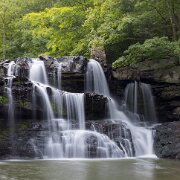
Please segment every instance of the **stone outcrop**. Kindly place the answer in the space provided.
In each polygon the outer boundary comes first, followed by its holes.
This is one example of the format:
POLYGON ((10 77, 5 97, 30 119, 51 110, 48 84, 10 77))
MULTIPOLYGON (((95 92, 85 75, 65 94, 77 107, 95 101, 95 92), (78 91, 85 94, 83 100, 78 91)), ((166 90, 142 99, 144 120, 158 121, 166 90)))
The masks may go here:
POLYGON ((127 84, 134 81, 139 81, 150 84, 155 98, 156 109, 159 121, 160 122, 179 121, 180 119, 178 108, 180 107, 180 61, 176 58, 170 57, 166 59, 156 60, 146 60, 142 62, 136 64, 129 67, 119 68, 112 71, 112 77, 109 83, 110 87, 112 93, 117 96, 122 97, 124 96, 124 90, 127 84))
POLYGON ((173 122, 165 123, 156 127, 156 131, 154 141, 154 145, 155 153, 156 153, 158 157, 163 158, 175 159, 179 159, 180 161, 180 123, 178 120, 177 122, 173 122))
POLYGON ((122 80, 133 80, 150 82, 165 83, 172 83, 170 84, 176 83, 180 83, 180 73, 179 75, 180 69, 180 64, 179 59, 172 57, 170 57, 166 59, 154 60, 147 60, 134 64, 129 67, 119 68, 117 69, 112 71, 112 75, 115 79, 122 80))
POLYGON ((44 61, 47 71, 49 80, 51 85, 53 85, 54 77, 58 72, 59 62, 61 65, 61 73, 62 71, 61 78, 61 88, 64 92, 65 91, 77 93, 75 92, 80 93, 84 92, 84 82, 85 74, 87 63, 88 62, 87 59, 81 56, 64 56, 60 58, 56 58, 44 61))
POLYGON ((99 119, 101 120, 106 118, 108 114, 107 107, 107 98, 102 95, 100 95, 93 93, 86 93, 85 96, 85 111, 86 119, 91 120, 95 119, 99 119))

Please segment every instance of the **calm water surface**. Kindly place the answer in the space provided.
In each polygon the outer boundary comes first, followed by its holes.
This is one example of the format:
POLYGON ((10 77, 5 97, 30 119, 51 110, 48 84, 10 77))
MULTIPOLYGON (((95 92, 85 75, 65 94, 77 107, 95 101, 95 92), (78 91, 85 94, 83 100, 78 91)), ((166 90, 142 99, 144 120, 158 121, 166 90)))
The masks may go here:
POLYGON ((60 160, 26 161, 0 161, 0 180, 180 180, 180 161, 174 161, 151 159, 130 159, 128 160, 88 160, 60 160))

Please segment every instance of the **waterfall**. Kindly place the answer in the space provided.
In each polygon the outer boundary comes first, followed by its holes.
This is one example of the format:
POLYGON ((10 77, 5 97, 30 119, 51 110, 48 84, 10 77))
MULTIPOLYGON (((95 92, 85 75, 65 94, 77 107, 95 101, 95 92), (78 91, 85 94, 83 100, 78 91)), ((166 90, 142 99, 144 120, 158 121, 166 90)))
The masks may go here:
POLYGON ((13 61, 11 61, 8 66, 7 75, 8 76, 7 80, 6 89, 8 100, 8 119, 10 131, 9 136, 10 136, 10 140, 12 147, 12 154, 14 154, 14 141, 15 129, 14 110, 14 106, 12 90, 12 84, 14 76, 15 70, 15 62, 13 61))
POLYGON ((64 100, 66 104, 67 115, 67 119, 69 123, 69 129, 71 125, 73 120, 80 121, 76 123, 80 124, 79 125, 79 129, 85 129, 85 120, 84 103, 84 94, 82 93, 83 94, 77 93, 65 93, 64 96, 64 100))
POLYGON ((53 75, 53 83, 54 87, 58 87, 56 88, 61 89, 61 71, 62 67, 61 63, 59 63, 55 65, 53 75))
POLYGON ((54 112, 55 110, 56 115, 58 118, 62 118, 63 114, 63 94, 60 90, 59 92, 59 89, 51 88, 52 92, 52 99, 54 107, 54 112))
POLYGON ((30 73, 29 79, 33 81, 40 82, 44 84, 48 84, 48 80, 46 71, 45 67, 44 62, 38 59, 34 58, 33 60, 32 58, 32 62, 31 66, 30 71, 29 75, 30 73))
POLYGON ((145 120, 149 122, 157 122, 157 118, 156 113, 154 99, 152 93, 151 88, 149 84, 141 83, 140 86, 142 90, 143 97, 144 111, 145 120))
POLYGON ((59 136, 55 135, 52 137, 48 143, 47 148, 49 157, 56 158, 116 158, 125 157, 124 153, 123 152, 116 144, 116 143, 109 139, 109 137, 105 135, 101 134, 97 132, 84 130, 69 130, 65 131, 62 131, 61 135, 59 136), (51 147, 55 146, 55 148, 51 147))
POLYGON ((153 122, 157 122, 157 119, 156 114, 154 101, 150 85, 143 83, 139 82, 139 83, 135 81, 134 83, 129 83, 126 88, 125 91, 125 103, 129 112, 132 113, 137 116, 138 114, 142 116, 143 117, 138 118, 139 122, 142 118, 147 122, 151 123, 153 122))
MULTIPOLYGON (((141 127, 135 126, 133 123, 133 119, 129 119, 125 114, 125 113, 119 110, 118 111, 117 105, 115 101, 109 94, 109 90, 107 84, 104 74, 104 73, 99 63, 94 61, 95 60, 90 60, 88 64, 87 72, 86 79, 87 77, 86 90, 92 92, 94 89, 94 92, 105 95, 108 97, 108 107, 110 115, 110 119, 112 120, 126 123, 131 132, 135 152, 135 156, 153 155, 153 137, 152 130, 141 127), (101 85, 102 83, 103 81, 103 86, 101 85), (99 88, 94 88, 94 87, 98 87, 99 88), (101 86, 96 86, 99 85, 101 86)), ((138 108, 138 104, 137 100, 138 96, 138 92, 137 88, 138 86, 136 81, 133 85, 131 83, 128 87, 128 90, 126 90, 126 94, 130 94, 129 97, 125 97, 130 99, 130 103, 133 107, 133 112, 137 114, 138 108)), ((122 147, 131 153, 128 154, 132 155, 132 146, 129 146, 129 143, 125 143, 122 147)), ((143 92, 145 94, 147 87, 142 82, 143 92)), ((147 96, 147 93, 145 97, 149 97, 149 93, 147 96)), ((147 98, 146 99, 146 101, 150 101, 147 98)), ((150 93, 150 91, 147 92, 150 93)), ((127 133, 126 131, 125 134, 127 133)))
POLYGON ((46 115, 45 118, 50 121, 50 120, 54 119, 54 114, 51 103, 49 97, 47 93, 47 87, 49 86, 46 86, 43 84, 38 83, 34 82, 33 82, 35 86, 37 91, 40 95, 43 103, 43 111, 44 111, 46 115))
MULTIPOLYGON (((29 76, 29 81, 33 83, 32 100, 33 119, 36 120, 37 116, 37 106, 42 112, 41 117, 45 125, 44 127, 46 132, 42 136, 43 148, 42 153, 44 158, 122 158, 138 156, 151 155, 153 154, 153 142, 152 131, 142 126, 138 126, 134 124, 134 116, 130 117, 124 112, 118 108, 117 102, 111 97, 105 76, 101 66, 97 61, 90 59, 87 65, 86 77, 85 92, 95 93, 103 96, 107 98, 107 108, 108 114, 107 118, 102 120, 107 122, 113 125, 106 131, 103 126, 100 130, 92 123, 90 129, 87 128, 88 120, 85 115, 85 93, 73 93, 62 91, 61 82, 61 63, 56 62, 56 66, 54 67, 53 78, 54 82, 52 87, 49 83, 48 77, 45 66, 44 61, 35 58, 28 62, 30 67, 29 76), (115 126, 115 132, 112 131, 115 126)), ((125 100, 129 111, 138 115, 140 110, 140 105, 139 98, 143 97, 141 102, 143 105, 145 119, 155 119, 155 111, 151 109, 154 107, 152 95, 149 85, 142 83, 135 82, 128 85, 125 94, 125 100)), ((12 127, 13 127, 10 133, 11 138, 14 134, 14 107, 12 91, 12 80, 16 70, 15 63, 11 62, 9 65, 7 75, 8 76, 7 91, 9 103, 8 117, 12 127)), ((35 137, 31 139, 34 148, 38 153, 38 145, 35 137)), ((11 143, 13 144, 13 139, 11 139, 11 143)))
POLYGON ((92 59, 90 60, 89 60, 87 68, 86 77, 86 92, 94 92, 98 94, 102 94, 103 95, 108 96, 110 95, 109 90, 105 76, 102 68, 100 64, 96 61, 92 59))
POLYGON ((61 89, 61 72, 62 66, 59 62, 57 69, 57 80, 58 84, 57 85, 58 89, 61 89))

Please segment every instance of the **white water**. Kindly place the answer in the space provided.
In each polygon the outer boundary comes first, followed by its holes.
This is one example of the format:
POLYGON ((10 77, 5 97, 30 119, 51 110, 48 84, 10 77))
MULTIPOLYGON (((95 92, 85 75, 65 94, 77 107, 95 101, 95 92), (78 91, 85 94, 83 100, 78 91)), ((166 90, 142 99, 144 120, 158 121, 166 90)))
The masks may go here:
MULTIPOLYGON (((117 158, 149 155, 150 157, 153 153, 153 148, 152 146, 153 142, 152 131, 143 127, 138 127, 132 124, 133 119, 129 119, 123 112, 118 110, 116 103, 110 95, 105 76, 100 64, 94 60, 89 60, 86 76, 86 92, 93 92, 104 95, 108 98, 108 107, 110 120, 120 124, 123 122, 126 126, 121 129, 123 136, 118 140, 119 146, 106 135, 96 132, 94 126, 93 131, 85 130, 84 93, 73 93, 63 92, 48 85, 48 80, 47 75, 43 61, 34 58, 31 67, 29 79, 34 83, 34 93, 37 92, 41 98, 45 115, 44 119, 49 122, 49 137, 46 137, 47 141, 44 157, 49 158, 87 158, 91 157, 102 158, 117 158), (51 89, 52 97, 51 100, 47 92, 47 88, 51 89), (63 110, 66 110, 66 119, 63 118, 63 110), (131 136, 132 136, 133 145, 131 141, 131 136), (131 133, 130 136, 129 129, 131 133)), ((61 74, 60 65, 57 74, 58 88, 61 88, 61 74)), ((34 97, 34 101, 36 104, 36 97, 34 97)), ((135 94, 137 95, 137 90, 135 94)))
MULTIPOLYGON (((50 135, 47 141, 46 152, 46 156, 49 158, 65 157, 69 157, 67 152, 66 151, 70 151, 67 147, 72 146, 72 151, 77 149, 74 147, 77 141, 72 139, 74 136, 82 139, 81 134, 83 134, 78 131, 85 129, 85 125, 84 102, 84 94, 75 93, 71 93, 65 92, 63 93, 59 90, 52 87, 48 84, 48 80, 47 75, 43 61, 41 61, 38 59, 33 59, 30 71, 29 79, 33 82, 34 86, 33 93, 36 91, 40 95, 42 102, 43 106, 43 110, 45 113, 44 119, 49 122, 49 127, 50 135), (72 121, 75 121, 78 126, 73 134, 68 132, 64 133, 64 130, 72 130, 72 121), (56 133, 59 132, 63 133, 66 135, 64 143, 56 140, 61 137, 56 133), (66 122, 62 117, 63 106, 63 102, 65 103, 65 107, 67 116, 66 122), (47 88, 51 89, 52 93, 53 108, 49 97, 47 92, 47 88), (62 151, 66 146, 65 152, 63 154, 62 151), (55 111, 56 111, 57 118, 55 118, 55 111), (70 137, 70 142, 68 141, 70 137)), ((62 87, 61 86, 61 65, 59 65, 57 69, 57 78, 55 77, 53 78, 58 80, 58 88, 62 87)), ((36 98, 33 94, 33 102, 36 103, 36 98)), ((82 152, 80 157, 85 157, 82 152)), ((72 157, 76 157, 77 153, 73 152, 75 155, 72 157)), ((78 140, 81 141, 83 140, 78 140)))
MULTIPOLYGON (((128 111, 134 115, 138 116, 138 114, 141 114, 146 122, 157 122, 156 112, 155 109, 155 105, 150 85, 143 83, 139 83, 135 81, 134 83, 129 83, 126 88, 125 91, 125 100, 126 106, 128 111)), ((139 120, 141 119, 139 118, 135 118, 139 120)))
POLYGON ((38 83, 34 82, 33 82, 35 85, 37 92, 40 94, 42 102, 43 102, 43 110, 46 115, 45 118, 48 120, 54 119, 54 113, 50 102, 49 97, 47 93, 47 90, 46 90, 48 86, 46 86, 43 84, 38 83))
POLYGON ((110 95, 109 90, 105 76, 102 68, 100 64, 96 61, 92 59, 90 61, 89 59, 86 75, 86 92, 95 92, 95 93, 104 95, 109 97, 110 95))
POLYGON ((67 118, 67 119, 69 123, 69 129, 73 128, 71 126, 73 120, 76 120, 76 123, 80 124, 78 129, 85 129, 85 119, 84 102, 84 94, 82 93, 83 94, 77 93, 64 93, 64 100, 66 104, 67 118))
POLYGON ((8 119, 10 131, 9 136, 10 136, 10 140, 12 145, 12 152, 11 152, 13 155, 14 151, 14 140, 15 130, 14 113, 14 104, 12 90, 12 84, 14 76, 15 70, 15 62, 13 61, 11 61, 8 66, 7 75, 8 76, 7 81, 6 89, 8 100, 8 119))
POLYGON ((57 62, 54 68, 53 77, 53 83, 54 87, 58 88, 60 91, 61 87, 61 71, 62 67, 61 63, 59 63, 57 62))
POLYGON ((55 134, 50 140, 47 145, 47 151, 48 157, 55 158, 53 157, 60 158, 88 158, 93 156, 94 155, 95 158, 116 158, 125 157, 125 156, 122 150, 120 150, 118 146, 111 140, 110 140, 108 136, 101 134, 97 132, 84 130, 65 130, 67 131, 62 131, 61 137, 55 134), (93 151, 96 154, 91 154, 92 150, 93 147, 93 151))
POLYGON ((150 85, 149 84, 141 83, 140 85, 142 90, 143 98, 144 108, 144 112, 145 120, 149 122, 157 122, 157 118, 155 108, 154 98, 153 97, 150 85))
POLYGON ((58 89, 61 89, 61 72, 62 66, 59 62, 59 65, 57 69, 57 77, 58 85, 58 89))
MULTIPOLYGON (((130 129, 133 140, 133 142, 135 150, 135 156, 151 155, 155 154, 153 152, 153 131, 144 127, 140 127, 133 125, 133 119, 129 119, 122 111, 118 110, 116 103, 113 99, 109 94, 109 90, 107 84, 107 82, 104 83, 105 80, 106 81, 104 74, 101 67, 99 63, 93 60, 89 60, 91 61, 88 63, 87 74, 87 85, 86 83, 87 90, 93 90, 94 87, 94 93, 95 92, 105 95, 108 97, 108 106, 110 115, 110 119, 117 121, 126 123, 128 128, 130 129), (101 85, 97 89, 95 88, 97 85, 101 85), (103 87, 101 83, 103 82, 103 87), (97 78, 95 77, 98 76, 97 78)), ((135 114, 137 111, 137 93, 138 95, 137 88, 137 82, 133 85, 135 86, 134 95, 133 97, 131 94, 131 98, 133 98, 133 102, 134 110, 135 114)), ((128 142, 128 147, 126 143, 124 147, 129 153, 129 155, 132 155, 132 150, 128 142)))
POLYGON ((31 66, 30 71, 29 75, 30 73, 29 79, 33 81, 40 82, 44 84, 48 84, 48 80, 46 71, 45 67, 44 62, 38 59, 32 59, 32 63, 31 66))

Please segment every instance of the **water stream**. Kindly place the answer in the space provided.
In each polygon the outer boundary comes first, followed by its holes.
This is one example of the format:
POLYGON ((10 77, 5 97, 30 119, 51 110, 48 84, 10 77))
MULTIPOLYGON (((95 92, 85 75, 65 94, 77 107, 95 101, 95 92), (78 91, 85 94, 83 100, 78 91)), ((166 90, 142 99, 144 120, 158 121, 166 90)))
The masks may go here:
MULTIPOLYGON (((43 119, 48 125, 48 133, 43 137, 45 142, 45 148, 42 154, 45 159, 64 158, 122 158, 143 156, 147 156, 151 157, 154 156, 153 151, 153 135, 152 130, 142 126, 138 126, 134 124, 134 120, 128 116, 123 111, 119 109, 116 101, 111 97, 105 76, 100 64, 94 60, 89 60, 86 75, 86 79, 85 92, 101 94, 108 99, 107 107, 108 115, 105 119, 109 122, 112 122, 119 127, 118 133, 119 137, 114 139, 111 135, 111 131, 106 134, 101 131, 97 131, 94 126, 91 130, 86 128, 86 122, 88 121, 85 116, 85 106, 84 102, 85 98, 85 93, 74 93, 66 92, 61 90, 61 64, 55 67, 54 74, 54 86, 51 86, 48 82, 47 72, 43 61, 39 59, 33 59, 29 64, 30 68, 29 79, 33 84, 33 92, 32 96, 33 106, 36 107, 40 100, 43 111, 43 119)), ((127 88, 126 93, 126 102, 129 97, 133 99, 133 113, 138 114, 138 88, 137 90, 138 85, 135 81, 134 85, 130 84, 127 88)), ((143 95, 145 102, 152 95, 147 85, 142 83, 140 86, 142 90, 141 94, 143 95)), ((11 85, 8 85, 7 88, 9 100, 9 108, 13 109, 13 99, 11 91, 11 85)), ((152 99, 150 104, 144 103, 145 111, 145 117, 149 115, 148 109, 152 106, 152 99)), ((36 113, 34 108, 33 113, 34 120, 36 120, 36 113)), ((13 121, 13 115, 9 110, 9 115, 13 121)), ((11 67, 8 70, 8 75, 10 75, 11 67)), ((34 143, 35 150, 37 148, 34 143)), ((31 141, 35 143, 35 140, 31 141)), ((13 63, 9 65, 10 67, 13 63)))
POLYGON ((8 119, 10 132, 9 133, 10 141, 12 145, 11 154, 13 155, 15 150, 14 145, 15 128, 15 123, 14 112, 15 114, 14 110, 14 106, 12 90, 12 85, 14 77, 15 69, 15 62, 13 61, 11 61, 8 66, 7 73, 7 80, 6 89, 8 100, 8 119))
POLYGON ((150 85, 148 84, 143 83, 135 81, 134 83, 129 83, 126 88, 125 91, 125 101, 126 107, 129 112, 133 113, 134 117, 136 116, 136 119, 140 120, 140 119, 147 123, 155 123, 157 122, 157 118, 155 108, 154 98, 153 97, 150 85))

